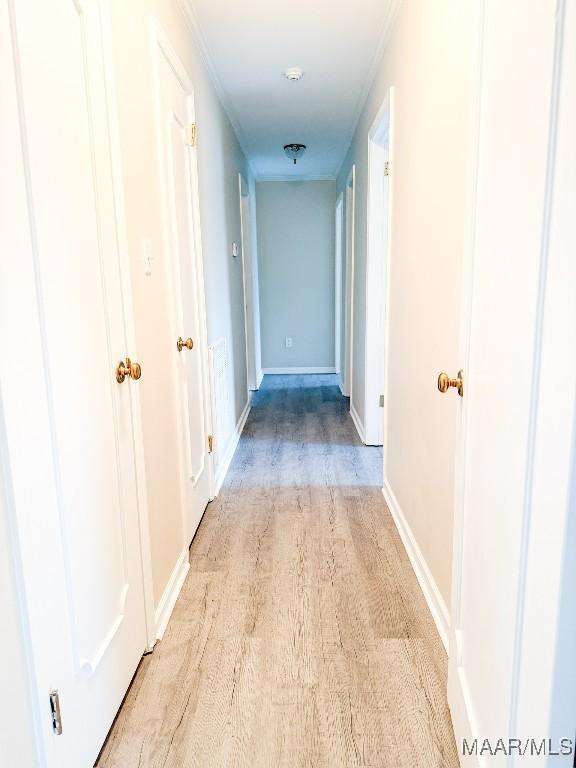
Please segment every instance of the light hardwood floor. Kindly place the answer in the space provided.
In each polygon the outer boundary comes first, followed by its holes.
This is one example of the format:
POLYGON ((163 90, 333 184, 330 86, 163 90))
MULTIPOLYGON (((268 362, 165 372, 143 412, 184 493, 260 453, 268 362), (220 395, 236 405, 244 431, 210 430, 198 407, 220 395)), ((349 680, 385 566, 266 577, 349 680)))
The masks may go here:
POLYGON ((254 404, 226 482, 219 498, 209 505, 190 550, 191 569, 165 635, 152 654, 144 658, 98 762, 99 768, 239 768, 290 767, 330 768, 354 766, 413 768, 457 767, 458 760, 446 698, 446 656, 423 597, 381 493, 381 449, 362 447, 333 376, 267 376, 254 404))

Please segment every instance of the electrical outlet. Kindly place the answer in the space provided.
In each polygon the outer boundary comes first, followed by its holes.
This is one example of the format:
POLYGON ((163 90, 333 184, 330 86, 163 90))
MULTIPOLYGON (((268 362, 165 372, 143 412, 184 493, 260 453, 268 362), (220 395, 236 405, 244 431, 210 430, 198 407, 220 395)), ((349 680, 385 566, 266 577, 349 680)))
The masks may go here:
POLYGON ((292 337, 286 337, 285 342, 286 349, 287 348, 292 348, 293 344, 293 341, 292 337))

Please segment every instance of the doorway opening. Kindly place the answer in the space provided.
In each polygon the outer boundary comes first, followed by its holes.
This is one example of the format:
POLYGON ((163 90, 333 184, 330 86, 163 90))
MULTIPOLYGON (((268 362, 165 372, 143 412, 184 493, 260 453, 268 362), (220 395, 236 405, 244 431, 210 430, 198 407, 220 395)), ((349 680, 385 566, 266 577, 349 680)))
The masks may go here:
POLYGON ((393 88, 389 89, 368 135, 368 178, 366 296, 365 368, 366 377, 364 412, 364 434, 366 445, 382 445, 384 441, 384 431, 386 400, 386 377, 388 266, 390 247, 391 217, 391 187, 390 183, 392 138, 393 88))

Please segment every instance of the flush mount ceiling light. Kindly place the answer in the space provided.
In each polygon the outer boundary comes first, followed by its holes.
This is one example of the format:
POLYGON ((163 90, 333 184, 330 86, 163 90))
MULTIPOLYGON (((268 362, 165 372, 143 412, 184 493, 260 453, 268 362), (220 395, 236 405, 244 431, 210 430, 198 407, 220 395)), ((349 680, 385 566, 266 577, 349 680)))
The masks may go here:
POLYGON ((301 79, 304 74, 303 70, 297 67, 292 67, 285 70, 283 74, 288 80, 293 81, 297 81, 301 79))
POLYGON ((306 149, 306 145, 299 143, 290 143, 283 146, 284 152, 288 158, 293 160, 294 165, 296 165, 298 159, 300 159, 304 153, 306 149))

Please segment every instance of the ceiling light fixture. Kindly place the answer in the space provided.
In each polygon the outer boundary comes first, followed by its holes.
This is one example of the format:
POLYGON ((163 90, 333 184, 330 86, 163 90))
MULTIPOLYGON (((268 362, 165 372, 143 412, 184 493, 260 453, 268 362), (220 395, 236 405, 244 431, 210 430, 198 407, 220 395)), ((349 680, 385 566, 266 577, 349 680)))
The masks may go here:
POLYGON ((293 81, 297 81, 301 79, 304 74, 303 70, 297 67, 292 67, 284 70, 284 75, 288 80, 293 81))
POLYGON ((299 160, 306 150, 306 145, 299 143, 290 143, 283 146, 284 152, 288 158, 293 160, 295 166, 298 158, 299 160))

